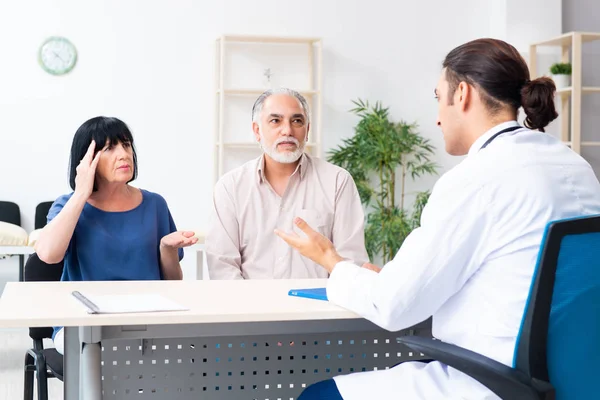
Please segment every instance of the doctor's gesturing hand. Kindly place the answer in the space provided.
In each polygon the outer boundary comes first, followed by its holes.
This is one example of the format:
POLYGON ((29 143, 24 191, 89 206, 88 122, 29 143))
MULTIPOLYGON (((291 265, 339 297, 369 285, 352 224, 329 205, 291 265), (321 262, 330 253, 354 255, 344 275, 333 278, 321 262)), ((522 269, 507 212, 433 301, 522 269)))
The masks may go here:
MULTIPOLYGON (((291 246, 300 252, 304 256, 310 259, 314 262, 324 267, 331 274, 337 263, 344 260, 337 252, 331 241, 327 238, 314 230, 302 219, 298 217, 294 219, 294 223, 307 237, 300 237, 294 233, 288 234, 276 229, 275 233, 291 246)), ((379 272, 380 268, 370 263, 366 263, 362 266, 375 272, 379 272)))
POLYGON ((336 264, 344 260, 337 252, 331 241, 321 234, 312 229, 303 219, 298 217, 294 219, 294 223, 307 237, 300 237, 294 233, 288 234, 276 229, 275 233, 291 246, 300 252, 304 256, 310 259, 314 262, 324 267, 331 274, 336 264))

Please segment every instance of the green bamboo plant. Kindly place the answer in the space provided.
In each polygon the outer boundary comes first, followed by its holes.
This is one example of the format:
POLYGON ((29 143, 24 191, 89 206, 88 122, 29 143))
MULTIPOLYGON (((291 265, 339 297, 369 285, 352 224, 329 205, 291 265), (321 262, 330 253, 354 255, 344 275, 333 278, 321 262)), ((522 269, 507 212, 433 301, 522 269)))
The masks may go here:
POLYGON ((434 154, 434 147, 416 131, 417 125, 403 122, 392 122, 389 117, 389 108, 383 108, 379 101, 373 107, 366 101, 360 99, 353 101, 355 108, 350 111, 360 117, 353 136, 343 140, 343 144, 328 153, 328 161, 346 169, 353 177, 363 204, 367 211, 365 230, 365 239, 367 251, 371 260, 380 256, 384 264, 392 259, 410 232, 419 226, 421 213, 429 197, 429 191, 416 193, 412 209, 406 209, 406 182, 408 177, 414 179, 426 174, 436 174, 438 166, 429 158, 434 154), (396 198, 396 184, 400 184, 399 199, 396 198))

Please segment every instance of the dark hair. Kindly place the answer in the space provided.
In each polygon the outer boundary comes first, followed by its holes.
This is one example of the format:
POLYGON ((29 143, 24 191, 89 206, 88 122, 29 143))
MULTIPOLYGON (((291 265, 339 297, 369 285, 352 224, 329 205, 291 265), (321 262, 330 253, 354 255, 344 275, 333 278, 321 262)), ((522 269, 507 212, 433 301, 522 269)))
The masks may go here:
MULTIPOLYGON (((122 121, 113 117, 109 117, 99 116, 88 120, 79 127, 74 136, 71 148, 69 166, 69 183, 71 188, 75 190, 76 169, 88 150, 92 140, 97 144, 94 151, 94 156, 103 149, 107 142, 113 146, 119 143, 126 144, 130 144, 133 152, 133 176, 130 182, 136 179, 138 171, 137 157, 135 149, 132 135, 127 125, 122 121)), ((95 183, 93 191, 97 190, 95 183)))
POLYGON ((449 84, 449 102, 452 104, 454 94, 460 82, 465 82, 477 88, 484 103, 492 115, 509 106, 516 113, 518 108, 522 106, 526 115, 525 126, 531 129, 537 129, 543 132, 545 127, 558 116, 555 108, 554 99, 555 85, 551 79, 543 77, 531 81, 528 66, 517 50, 511 45, 503 41, 494 39, 478 39, 462 45, 452 50, 445 58, 443 66, 446 70, 446 78, 449 84))

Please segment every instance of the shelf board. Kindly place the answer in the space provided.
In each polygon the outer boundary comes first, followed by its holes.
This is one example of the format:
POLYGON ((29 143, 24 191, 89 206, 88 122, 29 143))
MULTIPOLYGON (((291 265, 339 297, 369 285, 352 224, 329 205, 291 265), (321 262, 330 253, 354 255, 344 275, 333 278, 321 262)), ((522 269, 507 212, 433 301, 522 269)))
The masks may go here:
MULTIPOLYGON (((222 92, 226 95, 251 96, 258 96, 265 92, 265 91, 269 89, 226 89, 222 92)), ((319 93, 319 91, 311 90, 298 90, 298 92, 304 96, 310 96, 315 95, 319 93)), ((218 89, 216 94, 221 94, 222 90, 218 89)))
MULTIPOLYGON (((586 94, 591 93, 600 93, 600 87, 582 87, 582 93, 586 94)), ((562 88, 557 90, 556 93, 562 95, 570 95, 573 89, 570 85, 569 87, 562 88)))
POLYGON ((222 145, 225 147, 230 148, 254 148, 258 150, 260 150, 260 148, 257 142, 228 142, 224 143, 217 143, 216 146, 218 147, 222 145))
MULTIPOLYGON (((222 144, 224 147, 231 148, 253 148, 260 149, 257 142, 226 142, 222 144)), ((316 143, 308 142, 310 143, 306 143, 306 147, 312 147, 316 146, 316 143)), ((218 142, 216 145, 218 148, 220 145, 218 142)))
POLYGON ((582 37, 582 41, 585 42, 583 43, 597 40, 600 40, 600 33, 584 32, 581 33, 582 37))
POLYGON ((572 43, 572 33, 567 33, 556 37, 546 40, 539 42, 533 44, 533 46, 557 46, 568 45, 572 43))
POLYGON ((307 37, 284 37, 286 36, 278 37, 259 36, 245 35, 224 35, 217 41, 221 39, 225 42, 261 43, 275 44, 279 44, 283 43, 288 44, 312 44, 321 41, 321 38, 307 37))
MULTIPOLYGON (((533 44, 533 46, 558 46, 571 45, 574 32, 569 32, 553 38, 539 42, 533 44)), ((588 32, 580 32, 583 43, 598 40, 600 40, 600 33, 588 32)))
POLYGON ((582 87, 582 92, 585 93, 589 93, 600 92, 600 87, 582 87))
MULTIPOLYGON (((592 141, 587 141, 585 142, 581 142, 580 145, 583 146, 600 146, 600 142, 592 141)), ((568 141, 566 142, 562 142, 566 145, 570 147, 572 143, 570 142, 572 141, 568 141)))

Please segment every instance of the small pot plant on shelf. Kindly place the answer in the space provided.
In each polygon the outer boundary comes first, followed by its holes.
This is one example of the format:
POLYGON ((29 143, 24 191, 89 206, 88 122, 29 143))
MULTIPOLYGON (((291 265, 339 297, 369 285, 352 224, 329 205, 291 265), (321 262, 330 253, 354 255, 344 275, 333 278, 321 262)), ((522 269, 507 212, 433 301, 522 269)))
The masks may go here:
POLYGON ((550 67, 550 71, 552 75, 552 79, 554 80, 557 89, 563 89, 571 85, 571 77, 572 67, 570 63, 555 63, 550 67))
POLYGON ((355 130, 354 136, 343 140, 343 144, 328 153, 328 161, 346 169, 354 179, 363 205, 366 209, 365 239, 367 251, 372 262, 387 262, 393 258, 409 233, 420 225, 421 213, 427 202, 429 195, 429 191, 409 193, 407 189, 407 179, 413 180, 425 175, 437 174, 438 165, 431 160, 435 150, 431 143, 420 135, 415 124, 409 124, 403 121, 395 122, 390 119, 388 108, 384 108, 378 101, 374 106, 359 99, 353 102, 356 107, 350 111, 360 118, 355 130), (408 196, 412 199, 412 206, 409 206, 408 196))

